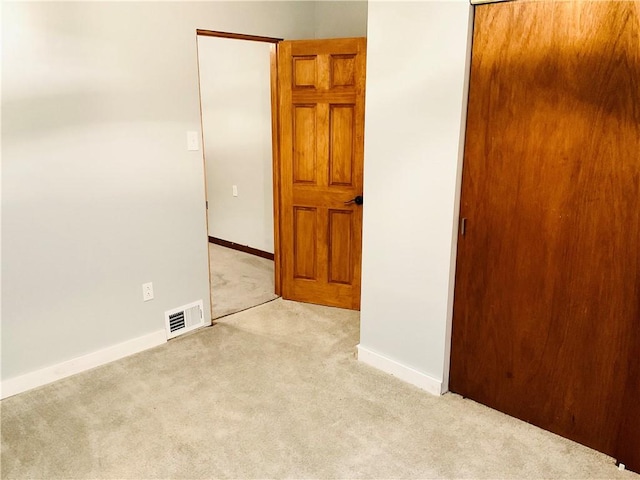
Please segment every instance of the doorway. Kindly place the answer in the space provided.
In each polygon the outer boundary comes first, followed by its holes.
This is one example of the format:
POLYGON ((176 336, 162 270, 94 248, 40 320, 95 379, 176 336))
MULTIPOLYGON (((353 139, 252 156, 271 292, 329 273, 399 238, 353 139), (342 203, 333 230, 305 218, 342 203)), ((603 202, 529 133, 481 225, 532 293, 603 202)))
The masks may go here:
POLYGON ((274 240, 273 139, 272 118, 271 65, 277 39, 203 30, 197 30, 197 41, 203 144, 205 164, 208 239, 212 314, 212 320, 253 307, 277 298, 274 270, 276 247, 274 240))
MULTIPOLYGON (((283 41, 271 38, 198 30, 202 116, 208 214, 207 224, 211 241, 224 247, 235 246, 273 256, 273 292, 287 299, 359 310, 361 269, 364 142, 364 104, 366 57, 366 38, 283 41), (203 67, 204 38, 215 41, 213 71, 203 67), (251 54, 257 62, 252 68, 238 50, 238 40, 259 45, 251 54), (239 199, 243 190, 254 200, 254 208, 267 214, 260 219, 246 220, 254 214, 239 199), (231 236, 265 240, 266 250, 259 249, 245 241, 229 240, 231 236), (252 188, 244 189, 236 182, 259 178, 252 188), (259 91, 258 107, 246 100, 259 91), (216 139, 213 149, 207 139, 209 133, 216 139), (265 43, 269 45, 269 64, 267 69, 265 43), (256 232, 255 225, 267 226, 260 232, 256 232), (250 157, 258 160, 256 164, 248 165, 250 157), (219 50, 223 44, 227 49, 222 56, 219 50), (254 88, 242 90, 237 87, 248 85, 254 88), (208 96, 211 89, 218 95, 208 96), (259 235, 251 238, 249 231, 259 235), (246 127, 255 127, 248 133, 246 127)), ((209 254, 213 285, 216 278, 216 263, 209 254)), ((216 318, 217 295, 212 291, 212 316, 216 318)))

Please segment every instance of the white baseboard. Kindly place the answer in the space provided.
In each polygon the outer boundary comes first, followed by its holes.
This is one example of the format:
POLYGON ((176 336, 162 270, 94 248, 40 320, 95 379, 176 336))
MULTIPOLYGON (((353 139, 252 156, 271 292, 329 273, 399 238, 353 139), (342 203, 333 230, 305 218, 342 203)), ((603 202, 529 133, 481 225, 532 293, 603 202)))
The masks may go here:
POLYGON ((166 331, 162 329, 155 332, 120 343, 64 362, 16 377, 2 381, 0 388, 0 398, 6 398, 55 381, 105 364, 165 343, 167 339, 166 331))
POLYGON ((357 348, 358 352, 358 360, 373 367, 392 375, 432 394, 438 396, 442 394, 442 382, 430 376, 370 350, 358 344, 357 348))

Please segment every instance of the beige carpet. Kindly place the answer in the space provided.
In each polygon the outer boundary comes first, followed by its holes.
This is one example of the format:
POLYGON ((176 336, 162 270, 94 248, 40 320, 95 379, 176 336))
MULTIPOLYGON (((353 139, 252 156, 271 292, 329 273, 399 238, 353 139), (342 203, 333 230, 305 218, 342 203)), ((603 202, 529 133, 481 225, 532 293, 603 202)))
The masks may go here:
POLYGON ((209 245, 211 286, 212 290, 212 320, 259 305, 278 298, 274 291, 274 261, 253 255, 210 243, 209 245))
POLYGON ((76 479, 317 478, 353 478, 580 479, 640 479, 635 473, 617 471, 611 458, 455 395, 435 397, 356 361, 353 354, 358 338, 358 313, 350 311, 278 300, 225 318, 218 325, 175 339, 165 345, 2 402, 2 478, 76 479))

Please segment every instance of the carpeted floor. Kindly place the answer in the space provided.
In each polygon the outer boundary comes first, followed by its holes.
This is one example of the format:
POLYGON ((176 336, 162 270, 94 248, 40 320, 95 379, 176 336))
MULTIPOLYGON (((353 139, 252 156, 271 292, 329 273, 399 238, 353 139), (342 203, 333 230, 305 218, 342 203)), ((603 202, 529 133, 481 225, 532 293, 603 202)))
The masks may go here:
POLYGON ((178 338, 162 346, 58 382, 2 401, 2 478, 77 479, 318 478, 354 478, 579 479, 640 479, 636 474, 618 471, 611 458, 453 394, 435 397, 356 361, 353 354, 358 338, 358 312, 278 300, 222 319, 218 325, 178 338))
POLYGON ((253 255, 210 243, 209 245, 211 286, 212 290, 212 320, 259 305, 278 298, 274 291, 274 261, 253 255))

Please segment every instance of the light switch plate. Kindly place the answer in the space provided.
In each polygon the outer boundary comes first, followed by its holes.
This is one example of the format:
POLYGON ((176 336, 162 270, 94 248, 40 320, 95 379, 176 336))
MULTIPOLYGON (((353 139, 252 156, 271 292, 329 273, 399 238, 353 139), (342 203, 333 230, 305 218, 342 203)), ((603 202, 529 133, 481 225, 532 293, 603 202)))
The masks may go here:
POLYGON ((197 131, 188 131, 187 134, 187 147, 188 151, 197 151, 199 150, 199 146, 198 133, 197 131))

